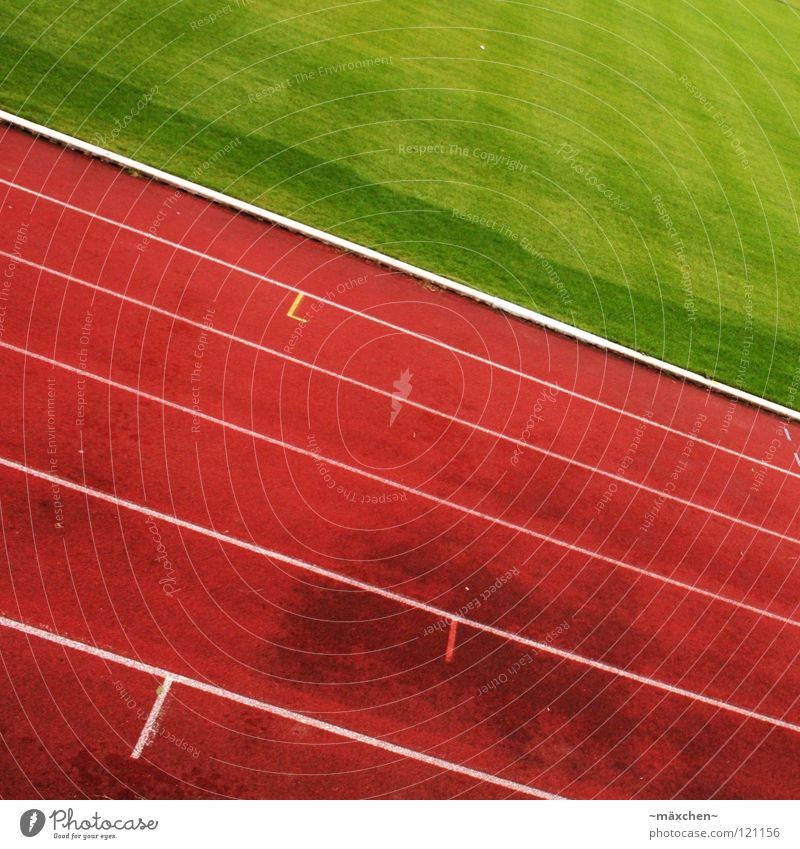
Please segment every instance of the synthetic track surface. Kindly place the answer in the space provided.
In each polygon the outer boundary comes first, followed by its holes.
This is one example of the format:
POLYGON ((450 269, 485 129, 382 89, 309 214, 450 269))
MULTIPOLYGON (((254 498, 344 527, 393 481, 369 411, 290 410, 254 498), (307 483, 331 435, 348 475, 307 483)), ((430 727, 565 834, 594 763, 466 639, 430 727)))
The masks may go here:
POLYGON ((0 127, 0 346, 5 388, 0 476, 4 567, 0 576, 0 646, 4 674, 0 794, 7 796, 653 797, 796 797, 799 791, 800 532, 796 519, 800 493, 799 432, 775 418, 335 251, 10 129, 0 127))

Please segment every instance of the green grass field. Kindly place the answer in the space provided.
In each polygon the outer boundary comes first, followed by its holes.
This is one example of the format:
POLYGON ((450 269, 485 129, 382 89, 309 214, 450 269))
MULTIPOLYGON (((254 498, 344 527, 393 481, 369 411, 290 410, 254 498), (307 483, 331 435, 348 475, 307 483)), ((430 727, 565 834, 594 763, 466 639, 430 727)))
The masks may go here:
POLYGON ((104 0, 4 0, 0 8, 0 105, 6 109, 458 279, 659 357, 798 408, 800 402, 798 187, 800 183, 800 8, 775 0, 631 0, 560 0, 548 9, 531 2, 476 0, 437 4, 394 0, 342 3, 215 0, 108 2, 104 0), (235 138, 231 152, 208 161, 235 138))

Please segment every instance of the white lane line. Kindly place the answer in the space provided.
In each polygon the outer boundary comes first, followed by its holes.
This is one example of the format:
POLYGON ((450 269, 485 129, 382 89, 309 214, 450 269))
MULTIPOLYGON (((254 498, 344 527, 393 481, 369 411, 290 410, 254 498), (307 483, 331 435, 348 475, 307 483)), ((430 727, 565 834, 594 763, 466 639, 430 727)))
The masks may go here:
MULTIPOLYGON (((406 397, 403 403, 446 421, 515 446, 607 478, 626 486, 644 491, 658 497, 755 530, 793 541, 800 542, 766 527, 683 498, 679 496, 559 453, 507 435, 492 429, 446 413, 406 397)), ((216 336, 324 375, 336 381, 346 383, 368 392, 394 400, 394 393, 387 391, 294 357, 283 352, 237 336, 101 286, 0 250, 0 257, 11 258, 16 262, 109 296, 216 336)), ((784 469, 785 473, 800 479, 800 473, 784 469)), ((696 435, 691 435, 694 442, 702 442, 696 435)), ((766 465, 763 461, 754 461, 766 465)))
MULTIPOLYGON (((511 522, 439 497, 324 456, 320 453, 305 449, 167 400, 42 355, 24 350, 0 340, 0 349, 6 349, 63 370, 69 371, 102 384, 204 421, 315 461, 321 461, 344 471, 398 490, 461 513, 559 547, 683 590, 703 596, 791 626, 800 628, 800 622, 734 599, 623 561, 511 522)), ((793 538, 781 535, 784 540, 794 543, 800 542, 793 538)))
MULTIPOLYGON (((349 314, 441 348, 452 354, 456 354, 536 384, 554 389, 595 406, 635 420, 640 423, 645 422, 666 432, 685 438, 690 434, 642 415, 639 415, 554 383, 443 342, 434 337, 419 333, 304 290, 181 244, 106 217, 42 193, 0 178, 0 183, 77 213, 163 244, 175 250, 180 250, 258 280, 265 281, 294 294, 300 294, 349 314)), ((799 475, 782 467, 734 450, 720 444, 696 437, 694 441, 738 458, 769 467, 785 474, 799 475)))
POLYGON ((557 800, 563 797, 520 783, 398 745, 311 717, 219 687, 172 672, 32 626, 0 615, 0 625, 25 634, 160 678, 195 690, 207 693, 226 700, 317 729, 441 769, 537 798, 557 800))
POLYGON ((157 697, 152 707, 149 715, 130 757, 133 759, 138 759, 146 745, 148 745, 157 729, 158 718, 168 695, 173 681, 172 676, 168 675, 164 678, 163 684, 159 687, 157 697))
POLYGON ((544 653, 678 696, 794 732, 800 732, 800 725, 742 707, 615 666, 489 625, 474 621, 462 616, 400 594, 341 574, 271 549, 233 537, 90 487, 0 457, 0 465, 25 474, 135 512, 261 556, 282 562, 299 569, 392 601, 400 605, 429 613, 438 620, 449 620, 465 626, 544 653))

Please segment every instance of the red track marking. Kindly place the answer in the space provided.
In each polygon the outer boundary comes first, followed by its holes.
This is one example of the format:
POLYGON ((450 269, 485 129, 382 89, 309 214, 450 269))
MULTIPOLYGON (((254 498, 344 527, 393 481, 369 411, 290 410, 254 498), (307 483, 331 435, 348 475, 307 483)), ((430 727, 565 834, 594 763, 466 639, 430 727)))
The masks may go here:
MULTIPOLYGON (((0 475, 8 575, 0 584, 0 613, 147 661, 157 669, 339 722, 366 734, 562 796, 759 796, 771 793, 768 775, 797 753, 798 545, 795 518, 800 486, 792 445, 778 419, 496 314, 351 257, 187 197, 148 234, 171 190, 8 130, 0 138, 5 192, 0 253, 13 278, 0 332, 10 414, 0 475), (170 573, 153 571, 153 529, 169 553, 170 573), (451 622, 444 668, 441 659, 440 622, 451 622), (54 455, 49 452, 48 403, 55 407, 54 455), (403 387, 400 410, 390 418, 398 379, 403 387), (453 652, 456 623, 463 626, 458 653, 453 652)), ((213 759, 227 764, 223 787, 206 772, 191 794, 250 795, 240 775, 258 773, 261 794, 293 795, 262 758, 249 759, 237 733, 216 738, 213 759)), ((193 766, 175 746, 146 732, 146 715, 123 750, 130 764, 157 759, 168 781, 187 781, 193 766)), ((390 778, 372 784, 338 783, 338 796, 427 794, 432 784, 390 778)), ((140 703, 155 711, 150 731, 176 718, 175 692, 156 710, 154 686, 140 703)), ((213 738, 213 707, 205 701, 194 724, 196 739, 213 738)), ((490 794, 487 783, 451 792, 490 794)))

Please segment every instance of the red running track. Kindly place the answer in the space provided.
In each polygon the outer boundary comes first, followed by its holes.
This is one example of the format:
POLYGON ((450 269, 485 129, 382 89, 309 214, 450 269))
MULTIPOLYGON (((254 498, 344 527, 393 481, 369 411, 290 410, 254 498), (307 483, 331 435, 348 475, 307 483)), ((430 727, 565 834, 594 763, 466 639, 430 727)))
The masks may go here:
POLYGON ((5 127, 0 132, 0 355, 6 382, 0 472, 4 567, 0 576, 0 651, 5 679, 1 717, 0 794, 6 797, 78 797, 796 798, 800 790, 800 604, 800 533, 796 519, 800 496, 799 431, 776 418, 294 235, 5 127))

